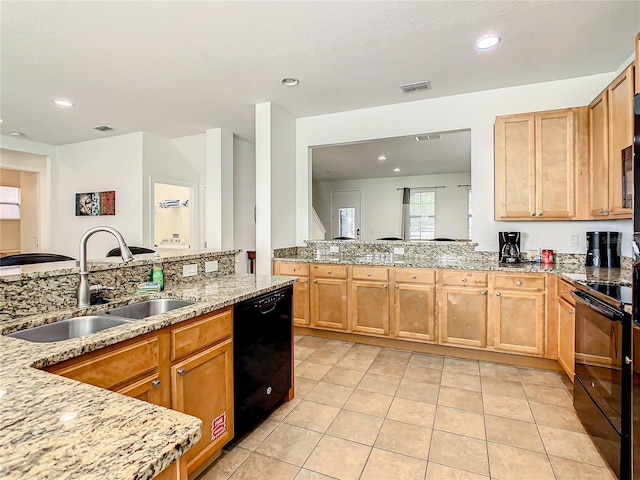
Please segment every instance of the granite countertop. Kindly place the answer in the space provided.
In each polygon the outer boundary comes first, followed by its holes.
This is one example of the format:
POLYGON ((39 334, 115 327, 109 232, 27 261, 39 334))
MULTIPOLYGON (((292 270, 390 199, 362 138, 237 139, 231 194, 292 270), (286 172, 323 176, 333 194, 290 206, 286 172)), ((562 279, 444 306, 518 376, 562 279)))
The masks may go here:
MULTIPOLYGON (((152 478, 198 441, 201 435, 201 421, 194 417, 43 371, 37 369, 135 337, 294 283, 295 277, 234 274, 199 283, 185 284, 156 295, 137 296, 82 310, 83 315, 125 304, 157 297, 190 299, 198 302, 193 305, 75 339, 51 343, 34 343, 0 335, 2 359, 0 366, 0 477, 7 479, 27 478, 32 479, 131 479, 142 480, 152 478)), ((52 314, 36 315, 2 323, 1 334, 78 315, 79 309, 70 309, 52 314)))
POLYGON ((592 281, 631 286, 631 270, 616 268, 599 268, 587 267, 578 263, 561 263, 549 264, 533 263, 503 264, 494 259, 479 259, 441 256, 437 258, 384 254, 372 254, 368 255, 304 256, 297 256, 273 258, 273 261, 343 264, 400 267, 477 270, 533 273, 555 273, 571 281, 592 281))

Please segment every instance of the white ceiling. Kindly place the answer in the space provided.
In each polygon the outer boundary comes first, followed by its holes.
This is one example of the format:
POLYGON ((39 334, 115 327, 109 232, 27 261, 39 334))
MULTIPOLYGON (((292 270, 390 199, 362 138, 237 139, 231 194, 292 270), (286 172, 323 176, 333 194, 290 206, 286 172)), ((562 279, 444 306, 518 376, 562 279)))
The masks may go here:
POLYGON ((415 136, 398 137, 351 144, 316 147, 312 148, 312 176, 314 181, 333 180, 346 180, 368 178, 376 178, 469 172, 471 168, 471 134, 469 130, 439 133, 439 138, 425 141, 417 141, 415 136), (387 159, 383 161, 378 160, 379 155, 384 155, 387 159), (393 172, 394 168, 400 168, 400 172, 393 172))
POLYGON ((56 145, 144 130, 169 138, 201 133, 209 128, 226 127, 245 139, 254 139, 254 104, 271 101, 298 117, 614 71, 633 53, 633 38, 640 25, 640 9, 638 1, 390 1, 386 2, 356 1, 243 2, 185 1, 63 1, 1 1, 1 133, 22 131, 27 139, 56 145), (493 51, 477 52, 473 42, 488 33, 500 34, 502 41, 493 51), (430 79, 433 90, 403 95, 398 85, 430 79), (52 105, 53 98, 65 97, 75 102, 76 108, 64 110, 52 105), (299 87, 284 88, 279 81, 286 76, 299 77, 299 87), (103 133, 91 129, 99 125, 111 125, 115 131, 103 133))

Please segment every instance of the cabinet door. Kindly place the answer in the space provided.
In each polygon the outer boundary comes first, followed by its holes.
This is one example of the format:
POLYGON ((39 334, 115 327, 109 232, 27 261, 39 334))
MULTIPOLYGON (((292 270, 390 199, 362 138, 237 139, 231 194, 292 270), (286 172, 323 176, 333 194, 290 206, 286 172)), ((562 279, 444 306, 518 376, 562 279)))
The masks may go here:
POLYGON ((530 292, 502 290, 494 293, 491 300, 490 313, 493 322, 494 342, 494 349, 537 355, 543 355, 544 349, 545 294, 541 292, 530 292))
POLYGON ((589 106, 589 199, 590 205, 589 207, 591 216, 607 216, 609 212, 609 163, 608 158, 609 154, 608 147, 608 96, 606 91, 598 96, 589 106))
POLYGON ((394 337, 431 342, 436 342, 435 326, 436 314, 435 304, 436 298, 436 288, 432 285, 428 285, 396 283, 393 290, 394 295, 393 310, 392 333, 394 337))
POLYGON ((558 361, 572 382, 574 381, 574 366, 575 344, 575 307, 562 299, 558 299, 558 361))
POLYGON ((622 184, 622 150, 633 144, 633 96, 634 82, 633 65, 631 65, 619 76, 613 82, 608 88, 609 104, 609 201, 611 213, 618 218, 631 218, 632 209, 623 207, 622 184))
POLYGON ((347 330, 347 284, 346 280, 334 278, 314 278, 311 284, 311 324, 315 327, 327 328, 341 330, 347 330))
POLYGON ((480 347, 486 347, 487 343, 487 290, 465 287, 441 287, 441 295, 439 299, 439 305, 440 343, 447 344, 480 347))
POLYGON ((527 218, 535 215, 536 211, 535 198, 535 184, 536 180, 535 163, 535 129, 534 115, 518 115, 520 116, 497 117, 495 127, 495 185, 496 193, 495 197, 496 219, 506 219, 527 218))
POLYGON ((351 290, 349 300, 349 314, 352 330, 358 332, 370 334, 388 335, 389 331, 389 304, 388 283, 352 280, 351 285, 351 290))
POLYGON ((575 185, 574 174, 575 170, 574 133, 574 110, 568 110, 537 114, 535 118, 535 132, 536 144, 535 148, 536 166, 536 193, 537 216, 545 218, 571 218, 575 216, 575 185))
POLYGON ((309 277, 299 277, 298 282, 293 284, 293 315, 294 325, 307 326, 309 325, 309 312, 310 308, 309 297, 309 277))
POLYGON ((169 395, 163 395, 163 391, 171 387, 167 384, 165 385, 161 380, 159 374, 154 374, 125 386, 118 388, 115 392, 151 403, 169 408, 170 406, 168 401, 164 400, 169 395))
POLYGON ((171 368, 172 394, 172 409, 192 415, 201 419, 203 423, 201 439, 182 456, 187 463, 187 469, 189 476, 233 438, 233 356, 232 339, 228 340, 175 364, 171 368))

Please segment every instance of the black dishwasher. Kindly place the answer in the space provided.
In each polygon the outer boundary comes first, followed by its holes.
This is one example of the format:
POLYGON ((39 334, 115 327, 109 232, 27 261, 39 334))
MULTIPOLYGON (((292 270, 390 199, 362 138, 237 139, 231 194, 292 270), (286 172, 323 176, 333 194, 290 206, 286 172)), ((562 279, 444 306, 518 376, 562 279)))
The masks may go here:
POLYGON ((239 439, 263 420, 274 406, 287 395, 291 387, 292 359, 292 287, 288 286, 250 299, 236 304, 234 308, 234 324, 233 333, 234 355, 234 424, 235 438, 239 439))

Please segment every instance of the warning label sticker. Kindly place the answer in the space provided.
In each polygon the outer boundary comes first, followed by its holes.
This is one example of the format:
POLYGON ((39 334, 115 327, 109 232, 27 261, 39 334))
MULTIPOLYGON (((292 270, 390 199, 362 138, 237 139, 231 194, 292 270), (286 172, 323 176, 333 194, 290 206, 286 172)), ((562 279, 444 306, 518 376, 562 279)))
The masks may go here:
POLYGON ((214 440, 227 431, 227 416, 225 411, 220 415, 212 420, 211 427, 211 439, 214 440))

